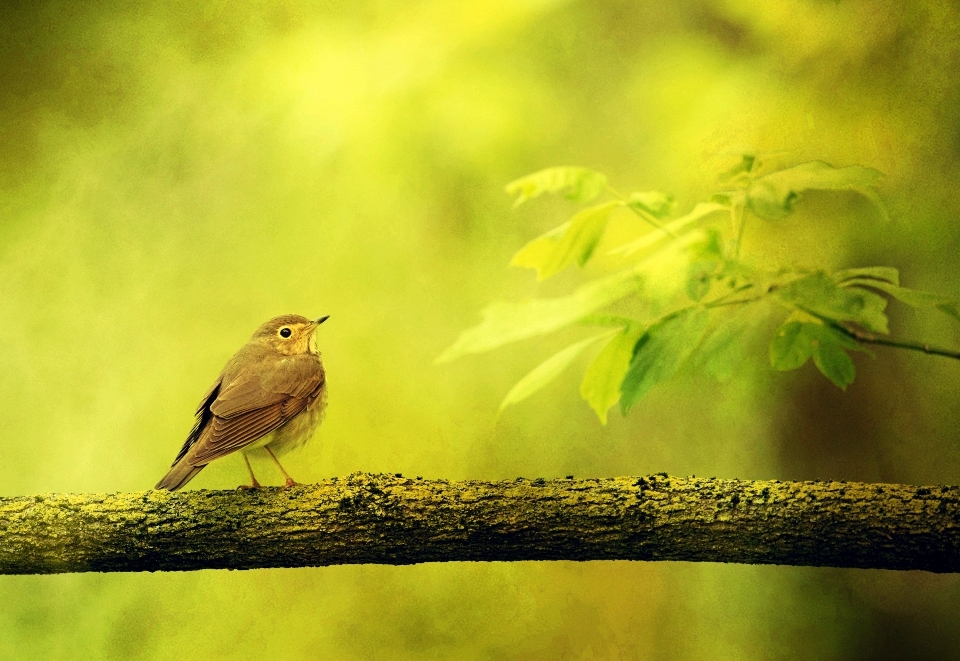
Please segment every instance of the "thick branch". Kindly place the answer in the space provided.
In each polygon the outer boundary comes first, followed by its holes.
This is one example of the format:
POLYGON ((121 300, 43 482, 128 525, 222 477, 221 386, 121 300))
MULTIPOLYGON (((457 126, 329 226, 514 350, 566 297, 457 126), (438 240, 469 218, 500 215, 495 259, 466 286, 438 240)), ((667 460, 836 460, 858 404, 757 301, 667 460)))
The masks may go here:
POLYGON ((141 571, 314 566, 361 563, 402 564, 443 561, 590 560, 608 559, 701 561, 924 570, 939 572, 960 572, 960 487, 828 482, 759 482, 655 476, 586 480, 522 480, 499 482, 425 480, 383 475, 358 475, 282 490, 67 494, 0 498, 0 573, 45 573, 95 571, 141 571))

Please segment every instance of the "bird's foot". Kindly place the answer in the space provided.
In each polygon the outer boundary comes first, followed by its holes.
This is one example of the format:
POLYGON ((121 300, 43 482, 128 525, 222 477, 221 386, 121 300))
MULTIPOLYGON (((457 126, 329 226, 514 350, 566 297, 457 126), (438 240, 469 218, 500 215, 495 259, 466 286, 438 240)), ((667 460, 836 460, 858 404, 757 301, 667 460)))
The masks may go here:
POLYGON ((238 486, 236 490, 251 490, 260 489, 261 485, 258 481, 254 479, 252 484, 250 485, 243 484, 238 486))
POLYGON ((285 481, 285 485, 281 487, 281 490, 285 490, 291 488, 295 486, 300 486, 300 483, 295 482, 293 479, 288 476, 285 481))

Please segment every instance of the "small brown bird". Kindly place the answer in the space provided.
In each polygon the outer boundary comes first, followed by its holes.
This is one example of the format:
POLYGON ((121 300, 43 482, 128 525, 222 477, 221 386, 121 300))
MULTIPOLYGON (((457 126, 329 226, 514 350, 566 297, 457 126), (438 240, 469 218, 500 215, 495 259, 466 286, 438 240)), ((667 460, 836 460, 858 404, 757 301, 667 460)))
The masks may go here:
POLYGON ((298 447, 310 439, 323 416, 327 397, 325 373, 316 343, 315 331, 329 316, 313 320, 297 315, 284 315, 272 319, 261 326, 250 339, 228 362, 199 405, 196 423, 168 472, 154 488, 174 491, 181 488, 210 462, 239 450, 243 453, 252 482, 251 488, 260 488, 246 453, 263 447, 286 478, 286 488, 296 484, 278 461, 276 455, 298 447))

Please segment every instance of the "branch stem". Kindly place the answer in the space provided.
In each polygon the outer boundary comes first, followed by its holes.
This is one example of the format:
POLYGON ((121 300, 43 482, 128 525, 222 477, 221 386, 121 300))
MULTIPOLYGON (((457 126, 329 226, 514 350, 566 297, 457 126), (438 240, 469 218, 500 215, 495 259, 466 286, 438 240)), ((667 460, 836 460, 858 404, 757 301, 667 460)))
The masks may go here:
POLYGON ((917 351, 932 355, 937 355, 960 360, 960 351, 951 350, 926 343, 891 339, 871 333, 834 323, 833 327, 859 342, 886 346, 917 351))

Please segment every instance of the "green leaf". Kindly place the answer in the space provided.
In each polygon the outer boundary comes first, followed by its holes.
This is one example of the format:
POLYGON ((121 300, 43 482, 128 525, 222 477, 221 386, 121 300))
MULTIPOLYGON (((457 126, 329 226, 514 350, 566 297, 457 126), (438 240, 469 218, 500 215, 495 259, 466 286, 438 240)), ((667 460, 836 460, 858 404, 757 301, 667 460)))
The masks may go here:
POLYGON ((935 307, 940 311, 945 313, 960 321, 960 306, 955 300, 948 303, 939 304, 935 307))
POLYGON ((636 323, 634 319, 620 315, 598 313, 587 315, 578 320, 578 324, 622 327, 629 326, 636 323))
POLYGON ((611 330, 586 339, 569 346, 549 358, 534 369, 513 386, 500 405, 500 411, 527 398, 541 389, 562 373, 583 350, 600 339, 611 335, 611 330))
POLYGON ((813 348, 809 337, 805 332, 805 328, 815 325, 792 321, 786 323, 777 329, 771 342, 769 349, 771 365, 775 370, 786 371, 797 369, 803 365, 812 356, 813 348))
POLYGON ((645 212, 659 219, 664 218, 670 214, 675 206, 674 199, 671 195, 658 191, 646 191, 644 192, 635 192, 631 194, 627 202, 627 206, 632 209, 638 211, 645 212))
POLYGON ((733 309, 726 307, 713 308, 710 316, 721 319, 697 349, 691 360, 695 369, 702 369, 719 381, 727 381, 733 376, 737 369, 747 358, 748 353, 753 347, 761 328, 769 313, 769 306, 760 300, 740 305, 733 309))
POLYGON ((719 262, 704 261, 698 261, 690 264, 687 271, 686 292, 689 298, 695 302, 699 302, 710 290, 712 283, 714 274, 717 270, 719 266, 719 262))
POLYGON ((721 244, 720 233, 711 229, 706 231, 704 239, 693 244, 687 249, 691 259, 687 271, 686 292, 691 301, 698 302, 710 291, 714 278, 720 273, 724 266, 723 250, 721 244))
POLYGON ((699 262, 697 261, 720 263, 726 261, 722 245, 722 236, 720 232, 713 228, 709 228, 703 231, 703 239, 691 243, 687 250, 692 262, 699 262))
POLYGON ((756 155, 750 154, 743 154, 739 163, 720 175, 719 179, 723 182, 728 182, 735 179, 742 174, 749 173, 753 170, 757 160, 756 155))
POLYGON ((511 261, 511 265, 537 269, 537 280, 544 280, 561 271, 575 261, 582 267, 591 257, 605 230, 612 210, 621 204, 617 200, 583 210, 574 215, 569 222, 533 240, 516 253, 511 261))
POLYGON ((611 251, 611 254, 619 254, 626 256, 655 245, 659 241, 665 238, 677 237, 683 229, 714 213, 721 212, 729 212, 729 208, 723 205, 715 203, 698 203, 691 212, 666 224, 660 229, 655 229, 636 240, 621 246, 611 251))
POLYGON ((817 368, 838 387, 844 389, 855 379, 855 367, 846 350, 864 350, 856 341, 839 331, 824 324, 795 321, 788 321, 777 329, 770 345, 770 361, 774 369, 785 371, 799 368, 812 357, 817 368))
POLYGON ((549 231, 530 241, 519 250, 512 258, 510 264, 519 267, 537 269, 539 281, 543 279, 540 275, 540 270, 544 264, 549 262, 560 240, 571 224, 569 220, 567 222, 549 231))
POLYGON ((841 283, 845 287, 850 287, 857 290, 857 286, 864 287, 870 287, 885 292, 901 302, 916 308, 935 308, 960 320, 960 310, 958 310, 957 302, 952 299, 937 294, 900 287, 891 283, 867 279, 854 278, 841 283))
POLYGON ((684 310, 653 325, 647 331, 637 342, 630 365, 621 385, 621 410, 625 414, 657 383, 672 376, 701 340, 704 334, 709 317, 708 311, 700 306, 684 310))
POLYGON ((899 273, 897 269, 892 267, 887 267, 880 266, 876 267, 867 267, 843 269, 835 272, 832 277, 838 283, 842 283, 846 286, 845 281, 857 278, 866 278, 884 281, 895 285, 899 285, 899 273))
POLYGON ((838 345, 830 342, 821 342, 813 356, 814 363, 821 373, 843 390, 854 380, 856 373, 855 365, 847 352, 838 345))
POLYGON ((769 220, 776 220, 789 215, 802 192, 813 189, 822 190, 846 190, 855 191, 869 198, 877 207, 883 217, 887 219, 885 208, 874 188, 883 175, 877 170, 860 166, 837 168, 821 161, 811 161, 789 168, 777 171, 753 180, 747 190, 747 206, 758 217, 769 220))
POLYGON ((596 413, 602 424, 606 425, 608 410, 619 400, 621 384, 631 361, 634 348, 643 331, 639 324, 629 324, 610 340, 587 368, 580 389, 581 395, 596 413))
POLYGON ((775 291, 776 299, 791 306, 795 306, 817 316, 834 321, 848 321, 853 322, 872 332, 888 334, 887 319, 885 314, 886 300, 879 296, 861 289, 841 287, 823 272, 817 272, 791 282, 775 291))
POLYGON ((607 177, 601 173, 582 167, 563 166, 547 168, 512 181, 505 187, 508 194, 518 194, 515 207, 544 193, 562 192, 566 198, 580 203, 588 202, 599 196, 607 188, 607 177))
POLYGON ((884 292, 896 299, 912 307, 923 308, 934 308, 952 301, 948 298, 932 293, 910 289, 884 282, 866 279, 853 279, 842 284, 850 288, 864 287, 870 287, 884 292))
POLYGON ((628 269, 592 281, 581 286, 570 295, 556 298, 535 299, 519 302, 495 302, 482 311, 481 323, 462 332, 454 344, 448 348, 435 360, 439 364, 468 354, 484 352, 514 341, 548 333, 568 325, 602 308, 639 290, 643 281, 646 264, 641 262, 628 269))

